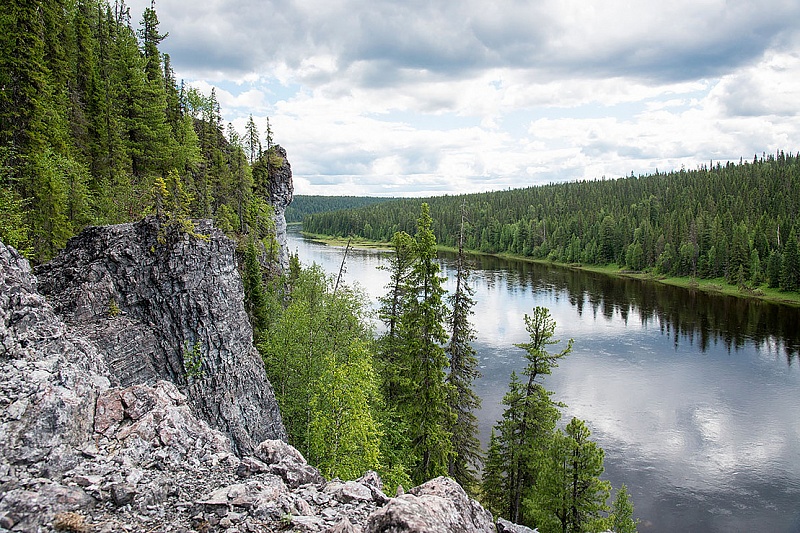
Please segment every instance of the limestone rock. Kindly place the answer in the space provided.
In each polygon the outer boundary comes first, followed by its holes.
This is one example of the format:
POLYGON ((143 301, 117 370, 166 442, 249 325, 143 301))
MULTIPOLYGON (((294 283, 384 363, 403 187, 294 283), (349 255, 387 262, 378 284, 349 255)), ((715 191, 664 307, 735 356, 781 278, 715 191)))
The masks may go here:
POLYGON ((281 158, 282 164, 279 168, 270 168, 269 185, 270 202, 275 210, 276 236, 280 249, 279 260, 282 270, 287 271, 289 266, 289 256, 287 232, 287 225, 284 212, 293 199, 293 183, 292 172, 285 149, 278 145, 274 147, 275 153, 281 158))
POLYGON ((394 532, 420 533, 434 531, 440 532, 461 533, 495 532, 491 514, 485 510, 475 501, 469 498, 461 487, 453 479, 440 477, 429 481, 413 489, 408 493, 393 499, 384 507, 374 512, 369 518, 364 529, 365 533, 394 532))
MULTIPOLYGON (((286 438, 279 411, 261 361, 252 343, 252 333, 243 304, 243 288, 234 255, 235 244, 207 221, 197 221, 196 231, 209 237, 205 240, 165 229, 152 217, 137 223, 88 228, 68 242, 67 247, 54 259, 37 270, 40 289, 49 298, 56 310, 74 330, 97 346, 115 384, 123 386, 167 380, 182 388, 193 411, 215 427, 229 436, 240 453, 247 454, 262 440, 286 438), (202 376, 189 376, 184 368, 184 353, 199 345, 202 363, 202 376)), ((113 425, 113 418, 100 423, 113 425)))

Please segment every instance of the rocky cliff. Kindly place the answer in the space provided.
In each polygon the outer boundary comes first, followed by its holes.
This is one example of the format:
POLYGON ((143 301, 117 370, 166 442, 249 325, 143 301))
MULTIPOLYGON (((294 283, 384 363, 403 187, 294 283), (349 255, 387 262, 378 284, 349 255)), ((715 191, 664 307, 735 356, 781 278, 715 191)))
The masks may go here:
POLYGON ((278 145, 273 148, 282 162, 280 167, 270 169, 269 184, 269 190, 270 202, 275 210, 276 236, 280 249, 279 254, 279 262, 282 270, 288 270, 289 264, 289 255, 287 233, 287 225, 285 217, 285 212, 293 198, 293 180, 291 167, 285 149, 278 145))
POLYGON ((380 478, 372 471, 355 481, 326 480, 282 439, 283 429, 269 385, 250 341, 251 332, 242 308, 241 282, 235 269, 232 244, 207 223, 197 227, 209 240, 162 232, 154 219, 135 224, 89 229, 71 241, 60 257, 39 270, 39 281, 18 252, 0 243, 0 446, 0 531, 140 532, 240 532, 291 531, 360 533, 446 531, 467 533, 496 531, 490 515, 449 478, 438 478, 395 497, 384 495, 380 478), (183 361, 184 351, 199 344, 202 375, 187 376, 183 361))
POLYGON ((100 351, 113 385, 121 386, 167 380, 181 388, 194 412, 214 427, 230 437, 236 451, 249 454, 259 442, 268 439, 285 439, 286 435, 274 396, 259 356, 252 343, 252 331, 244 308, 242 284, 234 256, 235 244, 207 221, 198 221, 196 231, 206 238, 197 238, 160 225, 156 218, 150 217, 138 223, 89 228, 69 241, 66 248, 52 261, 38 269, 39 289, 46 296, 56 312, 78 335, 91 341, 100 351), (187 373, 184 362, 187 356, 194 357, 199 368, 187 373))

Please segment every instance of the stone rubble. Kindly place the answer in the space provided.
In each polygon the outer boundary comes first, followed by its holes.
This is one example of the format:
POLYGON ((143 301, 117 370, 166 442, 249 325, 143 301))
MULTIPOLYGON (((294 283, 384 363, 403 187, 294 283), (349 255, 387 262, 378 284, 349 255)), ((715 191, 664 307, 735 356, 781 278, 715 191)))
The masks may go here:
POLYGON ((241 306, 241 282, 232 273, 199 282, 190 278, 199 271, 228 272, 221 262, 233 261, 231 248, 213 230, 208 244, 181 241, 159 260, 147 256, 151 221, 139 225, 94 229, 70 244, 61 259, 41 270, 49 300, 39 293, 39 282, 18 252, 0 243, 0 433, 0 533, 66 531, 81 533, 144 532, 214 532, 243 533, 276 531, 358 533, 416 531, 495 532, 492 516, 450 479, 439 477, 396 497, 386 496, 379 475, 370 471, 357 480, 326 480, 280 435, 283 426, 277 411, 252 415, 252 407, 272 396, 268 380, 252 359, 249 324, 235 306, 241 306), (176 369, 176 354, 164 348, 184 338, 190 331, 209 341, 204 377, 194 384, 176 369), (261 438, 252 421, 263 420, 278 437, 261 438), (109 299, 114 297, 122 313, 111 317, 107 310, 109 299), (168 300, 179 305, 173 312, 164 307, 168 300), (144 360, 123 364, 119 361, 137 357, 144 360), (270 391, 266 397, 248 387, 270 391))

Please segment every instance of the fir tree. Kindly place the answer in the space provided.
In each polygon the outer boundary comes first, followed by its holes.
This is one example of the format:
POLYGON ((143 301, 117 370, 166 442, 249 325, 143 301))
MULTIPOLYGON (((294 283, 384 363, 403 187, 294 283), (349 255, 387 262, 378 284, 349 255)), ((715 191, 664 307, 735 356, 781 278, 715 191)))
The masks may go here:
POLYGON ((473 290, 469 283, 470 273, 464 249, 465 212, 462 205, 462 217, 456 266, 456 290, 449 298, 451 313, 448 322, 450 333, 450 341, 446 350, 449 357, 450 370, 446 381, 450 385, 449 408, 455 415, 454 424, 450 430, 453 450, 448 466, 448 475, 454 479, 471 494, 475 494, 478 482, 477 471, 481 461, 477 422, 474 411, 480 407, 480 399, 473 390, 473 381, 480 376, 475 350, 472 345, 475 335, 470 319, 475 302, 472 298, 473 290))
POLYGON ((633 518, 634 508, 625 483, 619 489, 613 502, 608 525, 609 529, 615 533, 636 533, 639 520, 633 518))

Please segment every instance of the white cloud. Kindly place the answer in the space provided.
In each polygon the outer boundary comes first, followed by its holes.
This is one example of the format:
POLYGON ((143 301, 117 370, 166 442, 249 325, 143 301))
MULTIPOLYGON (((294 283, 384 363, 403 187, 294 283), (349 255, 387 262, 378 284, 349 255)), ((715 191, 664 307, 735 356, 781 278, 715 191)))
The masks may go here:
MULTIPOLYGON (((570 179, 608 177, 695 166, 711 159, 736 160, 764 151, 793 150, 800 128, 796 102, 800 99, 800 5, 790 0, 770 0, 758 5, 743 0, 611 1, 598 5, 575 0, 499 1, 487 10, 484 2, 403 2, 374 0, 367 9, 357 0, 268 2, 212 0, 188 9, 178 0, 159 0, 157 7, 163 30, 171 32, 161 48, 170 54, 178 74, 206 93, 215 84, 224 116, 240 129, 251 112, 261 126, 270 115, 276 140, 286 147, 295 172, 297 193, 419 195, 499 189, 570 179)), ((134 21, 149 2, 133 0, 134 21)))

